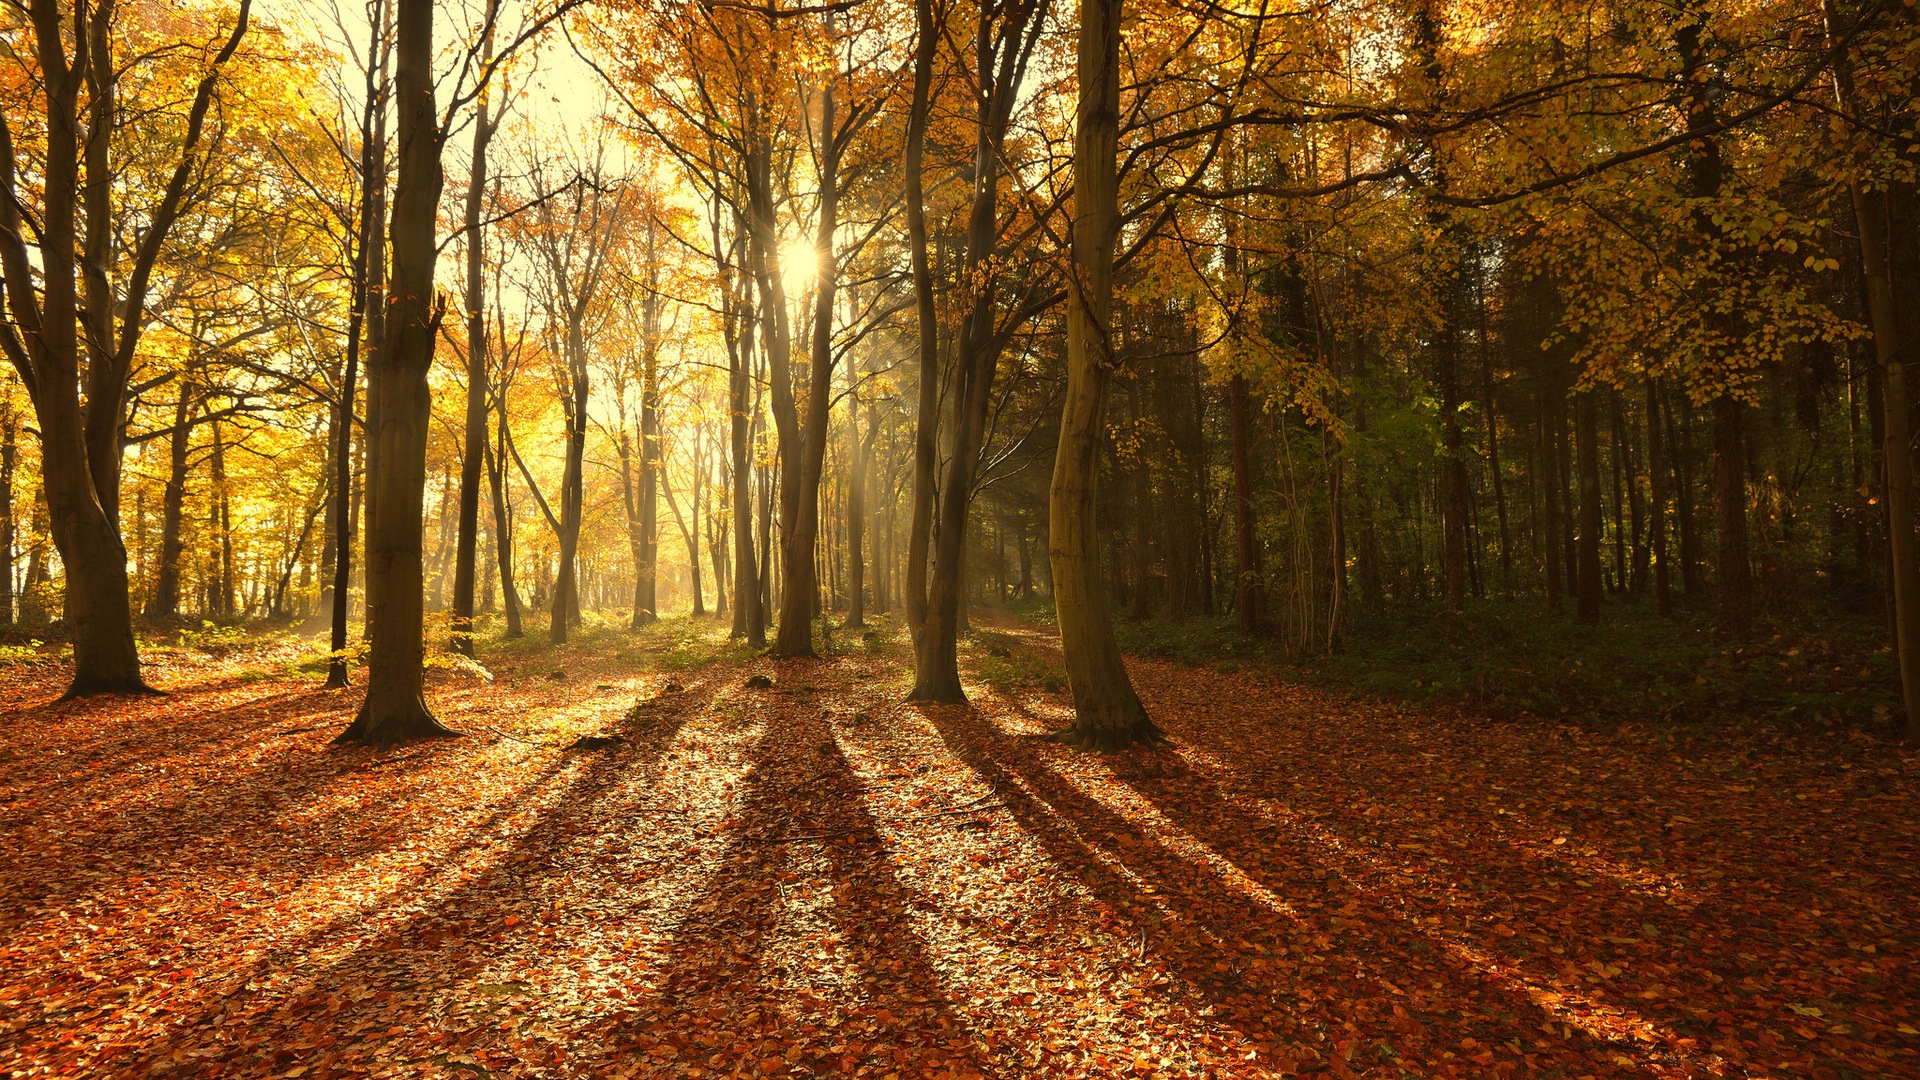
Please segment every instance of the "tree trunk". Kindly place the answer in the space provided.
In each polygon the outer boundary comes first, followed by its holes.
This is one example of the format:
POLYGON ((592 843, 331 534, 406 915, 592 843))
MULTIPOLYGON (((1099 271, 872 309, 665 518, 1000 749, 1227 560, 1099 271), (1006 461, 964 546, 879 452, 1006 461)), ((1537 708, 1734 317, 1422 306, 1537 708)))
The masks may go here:
MULTIPOLYGON (((1850 190, 1859 241, 1870 326, 1882 382, 1882 463, 1890 559, 1895 652, 1898 660, 1905 716, 1904 737, 1909 745, 1920 743, 1920 538, 1916 537, 1909 391, 1906 387, 1897 291, 1888 239, 1891 228, 1913 229, 1913 221, 1893 221, 1885 188, 1870 188, 1856 180, 1850 190)), ((1857 116, 1851 55, 1843 55, 1836 65, 1836 82, 1843 114, 1857 116)), ((1830 0, 1827 10, 1831 22, 1835 8, 1830 0)))
MULTIPOLYGON (((783 577, 780 618, 771 655, 784 658, 813 657, 812 619, 817 606, 816 542, 819 529, 820 489, 826 450, 831 437, 829 419, 833 374, 833 331, 838 271, 835 240, 838 223, 839 163, 844 135, 836 120, 835 74, 829 74, 820 92, 816 257, 815 304, 804 426, 796 430, 797 403, 792 400, 785 331, 768 348, 773 377, 773 404, 781 442, 782 468, 781 486, 783 577)), ((759 232, 763 260, 773 244, 771 188, 762 193, 759 232)), ((768 298, 782 304, 782 311, 769 317, 785 322, 783 294, 776 283, 768 298)), ((834 35, 834 16, 831 11, 825 17, 827 37, 834 35)))
POLYGON ((1600 538, 1602 516, 1600 482, 1596 390, 1590 388, 1575 394, 1575 434, 1578 480, 1577 598, 1576 615, 1578 621, 1587 624, 1598 623, 1603 589, 1600 538))
POLYGON ((1445 604, 1450 613, 1464 610, 1467 587, 1467 541, 1468 487, 1463 434, 1460 422, 1461 403, 1458 373, 1457 292, 1458 270, 1450 267, 1447 277, 1438 347, 1441 420, 1440 505, 1442 525, 1442 562, 1445 604))
MULTIPOLYGON (((488 441, 488 348, 484 310, 484 245, 483 200, 488 180, 487 148, 497 126, 499 113, 489 115, 488 96, 483 93, 476 99, 470 177, 465 202, 467 381, 462 465, 459 490, 454 583, 451 607, 450 646, 453 652, 470 658, 474 656, 474 608, 482 468, 488 441)), ((494 47, 493 26, 499 0, 489 0, 479 61, 483 66, 491 60, 494 47)))
MULTIPOLYGON (((370 571, 364 565, 370 556, 378 509, 383 395, 380 388, 384 365, 377 360, 386 352, 389 325, 388 252, 389 208, 386 178, 388 170, 387 107, 383 104, 375 112, 371 181, 365 193, 372 204, 362 221, 366 256, 366 286, 362 302, 365 329, 366 383, 363 425, 361 507, 363 606, 363 637, 371 637, 373 613, 370 590, 370 571)), ((375 5, 384 25, 374 30, 381 55, 379 97, 384 102, 390 98, 393 87, 388 68, 393 56, 393 26, 395 0, 383 0, 375 5)), ((344 607, 336 606, 337 619, 345 620, 344 607)), ((339 685, 346 685, 343 666, 339 685)), ((344 631, 339 636, 344 648, 344 631)), ((330 671, 329 685, 335 685, 330 671)))
POLYGON ((914 78, 905 149, 905 196, 911 266, 917 318, 918 394, 914 445, 913 502, 909 527, 905 598, 908 627, 917 643, 927 614, 928 599, 926 579, 932 528, 937 458, 939 378, 937 309, 928 252, 928 236, 923 185, 923 159, 930 109, 931 83, 940 29, 935 24, 933 0, 915 0, 916 36, 914 78))
POLYGON ((1895 294, 1885 240, 1889 227, 1885 193, 1855 185, 1852 194, 1866 276, 1876 359, 1883 381, 1882 459, 1895 631, 1895 650, 1899 666, 1905 715, 1904 736, 1909 744, 1920 743, 1920 540, 1916 539, 1909 399, 1900 347, 1895 294))
POLYGON ((445 308, 433 302, 436 211, 442 188, 441 141, 433 99, 432 0, 397 0, 396 67, 400 158, 390 235, 394 268, 389 306, 393 329, 374 361, 380 369, 377 442, 381 465, 371 478, 379 510, 373 521, 367 561, 367 588, 371 635, 368 691, 358 717, 336 741, 386 745, 418 737, 454 734, 436 721, 424 700, 424 642, 422 518, 431 399, 428 383, 436 332, 445 308))
POLYGON ((187 480, 192 412, 196 399, 194 381, 184 373, 180 378, 179 392, 175 403, 174 422, 169 434, 169 468, 162 499, 162 520, 160 550, 153 591, 146 613, 150 619, 168 619, 178 615, 181 563, 185 545, 183 537, 185 488, 187 480))
MULTIPOLYGON (((505 636, 511 640, 523 637, 521 602, 515 585, 511 506, 508 496, 508 480, 502 457, 490 444, 486 449, 486 462, 489 474, 496 559, 505 614, 505 636)), ((504 443, 504 386, 500 408, 502 435, 500 441, 504 443)))
POLYGON ((657 619, 658 501, 661 474, 659 351, 661 301, 657 244, 659 227, 656 213, 649 207, 646 234, 647 284, 641 300, 642 314, 642 378, 640 412, 640 471, 637 510, 638 536, 635 591, 630 627, 637 630, 657 619))
POLYGON ((1500 453, 1500 445, 1487 312, 1485 271, 1482 267, 1476 279, 1479 319, 1479 348, 1482 364, 1482 389, 1484 420, 1488 451, 1488 469, 1498 522, 1503 594, 1510 597, 1513 585, 1512 540, 1505 480, 1500 453))
POLYGON ((69 62, 64 43, 65 10, 52 0, 35 0, 30 9, 46 105, 41 168, 43 204, 37 225, 37 262, 28 252, 16 178, 19 173, 10 129, 0 116, 0 250, 11 317, 7 354, 15 360, 33 400, 42 450, 42 490, 47 503, 49 531, 67 569, 66 617, 74 650, 75 673, 65 697, 146 691, 134 638, 126 555, 112 511, 112 494, 98 490, 90 459, 86 415, 79 396, 81 313, 77 288, 79 160, 81 126, 77 110, 81 84, 91 75, 69 62), (35 269, 40 271, 39 301, 36 305, 35 269))
POLYGON ((962 594, 965 579, 966 527, 990 403, 991 386, 1001 346, 994 324, 997 280, 991 262, 998 245, 997 184, 1006 129, 1025 56, 1021 44, 1036 7, 1016 4, 1004 11, 998 56, 990 43, 990 26, 984 15, 975 49, 976 74, 983 89, 976 102, 973 190, 967 225, 963 276, 970 301, 960 331, 950 406, 950 451, 939 487, 939 510, 933 529, 932 575, 926 596, 926 609, 916 636, 915 684, 909 700, 960 702, 965 700, 958 673, 957 644, 964 621, 962 594))
POLYGON ((589 385, 582 320, 584 313, 577 308, 566 330, 566 351, 570 374, 570 391, 567 402, 567 437, 561 496, 559 569, 550 614, 549 638, 554 645, 567 642, 569 625, 577 621, 579 582, 576 557, 583 510, 584 454, 589 417, 588 410, 589 385))
POLYGON ((1067 295, 1068 375, 1056 461, 1049 495, 1051 560, 1062 645, 1075 706, 1075 723, 1055 738, 1083 747, 1114 749, 1159 736, 1129 681, 1101 590, 1096 516, 1099 444, 1103 433, 1103 413, 1114 356, 1111 337, 1113 254, 1118 222, 1116 158, 1117 153, 1121 0, 1082 0, 1078 52, 1079 93, 1074 158, 1076 216, 1072 232, 1073 281, 1067 295))
POLYGON ((733 636, 746 638, 751 647, 765 647, 765 624, 755 552, 753 483, 755 466, 752 458, 748 355, 750 333, 741 335, 738 358, 730 354, 731 448, 733 463, 733 519, 735 545, 733 555, 734 607, 733 636))
MULTIPOLYGON (((1544 587, 1549 612, 1562 611, 1562 573, 1560 540, 1560 505, 1557 489, 1561 482, 1557 466, 1558 456, 1550 410, 1558 402, 1557 391, 1552 379, 1543 379, 1537 400, 1540 432, 1541 516, 1542 548, 1544 556, 1544 587)), ((1552 359, 1543 357, 1543 363, 1552 363, 1552 359)))
POLYGON ((1249 410, 1249 393, 1244 375, 1236 373, 1231 377, 1230 388, 1236 548, 1236 625, 1241 637, 1251 637, 1256 633, 1258 624, 1256 571, 1254 567, 1255 545, 1250 455, 1249 410))
POLYGON ((1728 393, 1713 399, 1711 413, 1712 427, 1716 540, 1717 604, 1721 626, 1736 631, 1745 625, 1751 611, 1752 579, 1748 555, 1746 468, 1743 404, 1728 393))
POLYGON ((1650 551, 1643 527, 1643 509, 1630 432, 1621 395, 1615 392, 1610 395, 1616 548, 1616 573, 1620 577, 1619 588, 1637 595, 1644 590, 1648 576, 1650 551), (1627 511, 1626 520, 1621 519, 1623 500, 1627 511))
POLYGON ((848 615, 844 626, 854 630, 864 627, 865 603, 865 567, 864 532, 866 512, 865 500, 867 448, 862 447, 859 428, 858 370, 850 351, 848 363, 849 385, 848 475, 847 518, 848 576, 848 615))
POLYGON ((14 507, 15 495, 16 446, 18 419, 10 395, 0 399, 0 625, 12 626, 17 620, 14 569, 16 534, 14 507))
POLYGON ((1671 578, 1667 543, 1665 474, 1661 459, 1660 401, 1656 383, 1649 377, 1646 388, 1648 470, 1650 482, 1648 537, 1652 574, 1658 613, 1664 617, 1672 612, 1671 578))
POLYGON ((214 585, 214 603, 210 605, 217 616, 231 618, 235 613, 235 577, 231 514, 222 426, 217 418, 211 421, 212 450, 211 455, 212 504, 209 517, 219 536, 217 555, 217 576, 214 585))
MULTIPOLYGON (((706 461, 703 448, 704 425, 695 426, 693 451, 694 463, 693 481, 690 485, 689 505, 690 526, 685 537, 687 545, 693 595, 691 615, 696 618, 706 615, 701 564, 700 541, 700 513, 706 474, 706 461)), ((664 471, 661 485, 666 489, 664 471)))

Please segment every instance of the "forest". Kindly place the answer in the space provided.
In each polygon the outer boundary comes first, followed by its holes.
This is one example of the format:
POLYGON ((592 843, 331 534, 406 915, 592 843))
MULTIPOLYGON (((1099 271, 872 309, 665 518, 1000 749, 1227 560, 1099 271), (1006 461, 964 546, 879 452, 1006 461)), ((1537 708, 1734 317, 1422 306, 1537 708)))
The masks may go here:
POLYGON ((1891 0, 4 0, 0 12, 0 902, 0 1070, 14 1076, 1920 1077, 1920 524, 1913 465, 1920 392, 1903 374, 1920 334, 1920 5, 1891 0))

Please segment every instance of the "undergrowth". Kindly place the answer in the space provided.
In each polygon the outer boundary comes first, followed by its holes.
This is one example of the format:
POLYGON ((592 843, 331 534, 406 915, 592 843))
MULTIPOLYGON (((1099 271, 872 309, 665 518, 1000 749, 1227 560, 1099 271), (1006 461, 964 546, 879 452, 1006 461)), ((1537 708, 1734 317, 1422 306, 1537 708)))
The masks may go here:
POLYGON ((1601 724, 1650 723, 1673 725, 1741 721, 1797 726, 1890 729, 1898 706, 1898 674, 1881 625, 1874 621, 1836 613, 1727 636, 1702 611, 1663 619, 1647 605, 1615 605, 1599 625, 1587 626, 1528 604, 1488 602, 1450 620, 1437 611, 1407 607, 1354 618, 1338 652, 1290 656, 1272 636, 1241 640, 1227 620, 1125 623, 1118 628, 1123 648, 1137 654, 1167 657, 1229 673, 1252 664, 1288 677, 1414 701, 1453 702, 1500 715, 1537 715, 1601 724))

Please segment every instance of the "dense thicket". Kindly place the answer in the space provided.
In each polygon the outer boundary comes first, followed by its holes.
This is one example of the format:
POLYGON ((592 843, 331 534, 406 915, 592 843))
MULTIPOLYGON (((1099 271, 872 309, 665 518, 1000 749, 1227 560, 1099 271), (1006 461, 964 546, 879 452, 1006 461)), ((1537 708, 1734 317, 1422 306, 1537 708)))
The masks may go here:
POLYGON ((340 675, 367 628, 382 659, 362 737, 393 738, 433 728, 419 689, 420 643, 467 653, 491 625, 563 639, 581 619, 713 613, 783 657, 812 654, 819 625, 899 611, 917 637, 917 698, 962 698, 954 646, 971 605, 1055 598, 1084 742, 1107 745, 1152 733, 1111 650, 1113 620, 1223 618, 1298 655, 1338 650, 1355 612, 1404 611, 1407 634, 1452 634, 1451 613, 1497 598, 1585 622, 1706 612, 1727 633, 1817 616, 1886 628, 1913 698, 1920 684, 1920 558, 1914 534, 1910 357, 1920 279, 1914 120, 1915 10, 1902 2, 1365 3, 1324 5, 876 0, 821 6, 610 0, 521 10, 386 0, 273 26, 243 7, 30 2, 4 15, 0 227, 10 377, 0 415, 0 618, 31 627, 62 620, 78 661, 74 692, 140 688, 133 619, 331 618, 340 675))

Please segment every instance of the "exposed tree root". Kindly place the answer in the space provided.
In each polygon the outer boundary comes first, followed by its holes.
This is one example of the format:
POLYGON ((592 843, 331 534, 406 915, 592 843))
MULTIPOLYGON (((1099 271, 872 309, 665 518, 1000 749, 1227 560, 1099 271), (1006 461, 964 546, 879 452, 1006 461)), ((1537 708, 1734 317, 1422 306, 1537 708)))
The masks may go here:
POLYGON ((421 739, 462 737, 462 733, 443 726, 420 698, 416 697, 405 708, 398 710, 383 709, 377 712, 368 705, 363 706, 353 723, 332 741, 335 745, 357 744, 375 747, 386 747, 421 739))
POLYGON ((127 677, 114 678, 100 677, 76 677, 58 701, 63 702, 102 695, 137 696, 166 696, 166 692, 146 684, 139 675, 127 677))
POLYGON ((1077 719, 1073 726, 1041 736, 1041 740, 1104 753, 1117 752, 1139 744, 1153 744, 1167 741, 1165 733, 1143 715, 1130 722, 1117 724, 1100 724, 1088 722, 1085 718, 1077 719))
POLYGON ((945 679, 936 676, 930 679, 918 680, 906 700, 913 702, 966 705, 968 699, 957 678, 945 679))

